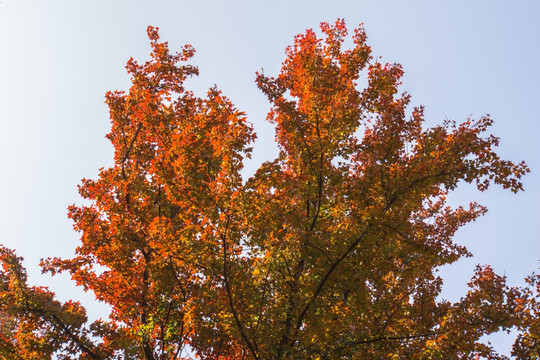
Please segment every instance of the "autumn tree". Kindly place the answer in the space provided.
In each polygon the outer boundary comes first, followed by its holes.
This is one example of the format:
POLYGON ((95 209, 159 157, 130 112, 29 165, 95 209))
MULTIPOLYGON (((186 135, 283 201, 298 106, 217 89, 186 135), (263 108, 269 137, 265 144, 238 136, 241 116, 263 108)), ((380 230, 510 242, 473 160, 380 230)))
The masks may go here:
POLYGON ((457 229, 483 215, 487 209, 474 202, 465 207, 450 208, 445 197, 463 182, 475 183, 482 192, 494 183, 514 192, 522 190, 520 179, 528 170, 525 164, 502 160, 495 151, 499 139, 487 133, 492 120, 487 116, 458 123, 448 121, 431 128, 424 124, 423 107, 409 108, 410 96, 399 90, 402 66, 374 61, 362 27, 355 29, 350 50, 342 48, 348 32, 342 19, 333 24, 321 23, 322 38, 312 30, 296 37, 277 76, 257 75, 257 84, 272 105, 267 119, 275 125, 279 156, 261 165, 255 174, 244 180, 241 175, 244 159, 249 157, 255 134, 245 116, 215 87, 202 99, 184 88, 184 81, 199 71, 187 62, 195 52, 188 46, 172 55, 154 27, 148 29, 152 50, 151 59, 142 65, 131 59, 126 66, 133 84, 128 92, 107 93, 112 129, 107 136, 115 149, 114 166, 101 170, 97 180, 83 180, 79 190, 85 205, 69 207, 69 215, 82 238, 73 259, 50 259, 43 262, 44 272, 68 271, 77 283, 113 308, 110 318, 87 326, 83 308, 77 303, 59 304, 46 289, 27 287, 18 257, 4 248, 0 314, 8 314, 0 329, 4 358, 33 358, 29 354, 44 346, 43 354, 62 353, 65 359, 184 359, 191 351, 203 359, 428 359, 504 358, 479 340, 484 335, 517 326, 524 330, 516 343, 516 355, 538 350, 537 298, 528 290, 512 288, 488 266, 478 267, 465 296, 455 304, 439 298, 442 282, 436 269, 471 254, 452 240, 457 229))

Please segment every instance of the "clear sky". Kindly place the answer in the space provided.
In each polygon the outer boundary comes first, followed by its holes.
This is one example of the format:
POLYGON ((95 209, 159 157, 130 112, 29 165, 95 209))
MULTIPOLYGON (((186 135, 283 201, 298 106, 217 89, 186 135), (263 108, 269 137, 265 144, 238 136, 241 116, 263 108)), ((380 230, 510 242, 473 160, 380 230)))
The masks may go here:
MULTIPOLYGON (((476 264, 491 264, 497 272, 506 274, 511 285, 521 285, 524 277, 538 269, 540 254, 539 218, 540 190, 540 143, 539 139, 540 73, 540 2, 535 0, 497 1, 493 0, 425 1, 384 0, 374 1, 280 1, 241 1, 29 0, 1 0, 0 10, 0 242, 24 256, 31 283, 48 285, 62 299, 75 298, 87 305, 92 319, 106 313, 106 307, 93 304, 93 296, 77 289, 63 276, 52 278, 40 275, 39 259, 52 256, 69 257, 79 241, 66 215, 66 206, 80 202, 76 187, 82 178, 95 178, 99 168, 112 165, 112 148, 104 137, 110 126, 104 95, 108 90, 127 90, 130 82, 123 66, 130 57, 140 60, 148 59, 149 47, 145 29, 149 25, 159 26, 162 39, 168 41, 173 52, 188 42, 198 50, 193 63, 199 67, 201 76, 188 83, 198 93, 216 83, 240 110, 244 110, 258 133, 253 160, 247 167, 246 174, 276 154, 272 127, 264 121, 270 105, 254 83, 255 72, 263 68, 266 74, 276 75, 284 58, 284 50, 296 34, 317 26, 322 21, 332 22, 343 17, 351 30, 360 23, 364 24, 373 53, 384 61, 402 63, 405 73, 403 89, 411 94, 413 105, 425 104, 427 123, 433 125, 447 118, 459 121, 489 113, 496 120, 491 132, 501 138, 500 155, 514 161, 525 160, 532 171, 525 179, 525 192, 515 195, 496 188, 480 194, 469 187, 463 187, 451 198, 455 205, 477 200, 491 209, 487 215, 459 231, 455 240, 469 247, 475 256, 441 270, 446 282, 443 296, 454 301, 466 293, 465 286, 476 264)), ((496 335, 490 339, 501 350, 508 353, 510 341, 506 335, 496 335)))

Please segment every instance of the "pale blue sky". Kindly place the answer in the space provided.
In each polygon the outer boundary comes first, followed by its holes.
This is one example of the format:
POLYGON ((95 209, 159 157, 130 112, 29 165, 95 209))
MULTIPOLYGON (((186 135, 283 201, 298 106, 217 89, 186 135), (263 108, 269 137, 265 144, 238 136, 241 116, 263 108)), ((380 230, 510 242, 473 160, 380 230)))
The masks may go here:
MULTIPOLYGON (((492 132, 501 138, 500 155, 514 161, 525 160, 533 171, 525 179, 525 192, 516 196, 495 188, 486 193, 475 192, 471 187, 464 187, 451 198, 457 205, 476 199, 491 209, 485 217, 459 231, 455 241, 467 245, 475 256, 442 270, 447 282, 444 295, 454 300, 465 294, 465 286, 476 264, 492 264, 497 272, 507 274, 510 284, 521 285, 521 279, 539 267, 540 245, 538 232, 540 193, 539 163, 540 47, 540 2, 536 1, 323 1, 239 1, 1 0, 0 10, 0 243, 17 250, 26 260, 31 282, 49 285, 62 299, 75 298, 91 305, 93 297, 78 290, 64 277, 42 277, 37 266, 40 258, 52 256, 70 257, 79 239, 66 216, 66 206, 79 201, 76 187, 82 177, 95 178, 99 168, 112 164, 112 150, 104 135, 110 130, 104 95, 107 90, 126 90, 130 84, 124 68, 129 57, 146 60, 149 50, 146 29, 148 25, 160 26, 162 39, 169 41, 172 50, 178 50, 185 43, 193 44, 198 52, 192 62, 200 67, 201 77, 188 83, 198 93, 216 83, 239 109, 246 111, 258 133, 254 161, 248 165, 248 172, 275 154, 272 127, 264 121, 269 105, 254 83, 255 72, 263 68, 268 75, 277 74, 287 46, 296 34, 318 26, 319 22, 345 18, 350 29, 363 22, 374 54, 389 62, 401 62, 405 71, 403 89, 411 93, 413 105, 425 105, 428 124, 437 124, 446 117, 459 121, 489 113, 496 120, 492 132)), ((508 351, 509 341, 504 335, 491 338, 502 351, 508 351)), ((91 317, 101 316, 103 306, 89 305, 91 317)))

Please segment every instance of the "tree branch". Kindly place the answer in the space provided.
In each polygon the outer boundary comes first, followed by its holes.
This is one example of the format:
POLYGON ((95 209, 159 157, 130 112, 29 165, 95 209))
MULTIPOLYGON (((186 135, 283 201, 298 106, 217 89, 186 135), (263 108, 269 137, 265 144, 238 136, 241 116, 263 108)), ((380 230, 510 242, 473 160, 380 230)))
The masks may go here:
POLYGON ((232 293, 228 276, 228 255, 227 250, 226 235, 228 228, 228 221, 225 229, 225 233, 221 235, 221 237, 223 244, 223 278, 227 293, 229 302, 229 305, 234 318, 241 335, 241 336, 247 345, 254 358, 254 359, 258 359, 257 351, 255 346, 249 339, 246 333, 243 325, 239 318, 237 311, 234 304, 232 293))

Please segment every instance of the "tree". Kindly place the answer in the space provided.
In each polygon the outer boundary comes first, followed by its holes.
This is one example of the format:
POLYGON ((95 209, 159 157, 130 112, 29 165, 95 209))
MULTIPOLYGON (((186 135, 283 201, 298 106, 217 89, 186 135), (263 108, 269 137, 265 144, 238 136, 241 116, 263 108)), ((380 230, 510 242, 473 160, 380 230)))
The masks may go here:
MULTIPOLYGON (((246 182, 240 177, 244 158, 249 158, 255 135, 245 116, 215 87, 202 99, 184 88, 184 81, 199 71, 187 63, 195 51, 189 45, 172 55, 154 27, 147 28, 152 48, 151 60, 141 65, 131 59, 126 66, 133 83, 128 92, 111 92, 106 95, 113 127, 107 136, 115 148, 114 167, 101 170, 97 180, 83 179, 79 189, 86 205, 69 207, 69 215, 82 238, 74 259, 47 259, 42 265, 45 272, 67 271, 78 284, 112 307, 111 319, 87 325, 83 308, 77 303, 59 304, 47 289, 27 287, 19 259, 9 249, 3 249, 2 301, 0 310, 9 321, 1 323, 3 357, 42 358, 56 352, 68 359, 185 359, 189 348, 202 359, 434 359, 486 357, 504 358, 478 340, 484 335, 521 325, 525 335, 533 322, 534 296, 528 290, 512 288, 488 266, 478 267, 467 295, 454 304, 438 298, 443 283, 436 270, 471 253, 451 240, 457 229, 486 212, 479 203, 453 209, 446 205, 446 196, 462 182, 475 183, 482 192, 494 183, 514 192, 522 190, 521 177, 529 171, 526 165, 501 159, 494 150, 500 140, 486 133, 493 120, 487 116, 459 124, 449 121, 431 128, 425 127, 422 107, 408 109, 410 96, 399 91, 402 66, 374 61, 362 27, 354 30, 352 49, 341 49, 348 32, 340 19, 334 24, 321 23, 322 39, 312 29, 296 37, 277 78, 258 73, 257 84, 273 105, 267 119, 275 124, 280 156, 262 165, 246 182), (37 357, 31 351, 45 344, 47 350, 37 357), (361 90, 357 82, 364 75, 369 84, 361 90)), ((526 350, 530 336, 522 335, 516 345, 526 350)))
POLYGON ((5 359, 42 359, 51 358, 52 354, 74 354, 80 359, 89 359, 104 358, 101 350, 92 344, 89 329, 84 327, 87 320, 84 308, 78 303, 70 301, 62 304, 54 299, 54 294, 42 287, 28 287, 27 282, 27 275, 21 264, 21 258, 16 256, 14 252, 4 247, 0 247, 0 260, 2 267, 0 274, 0 358, 5 359))

